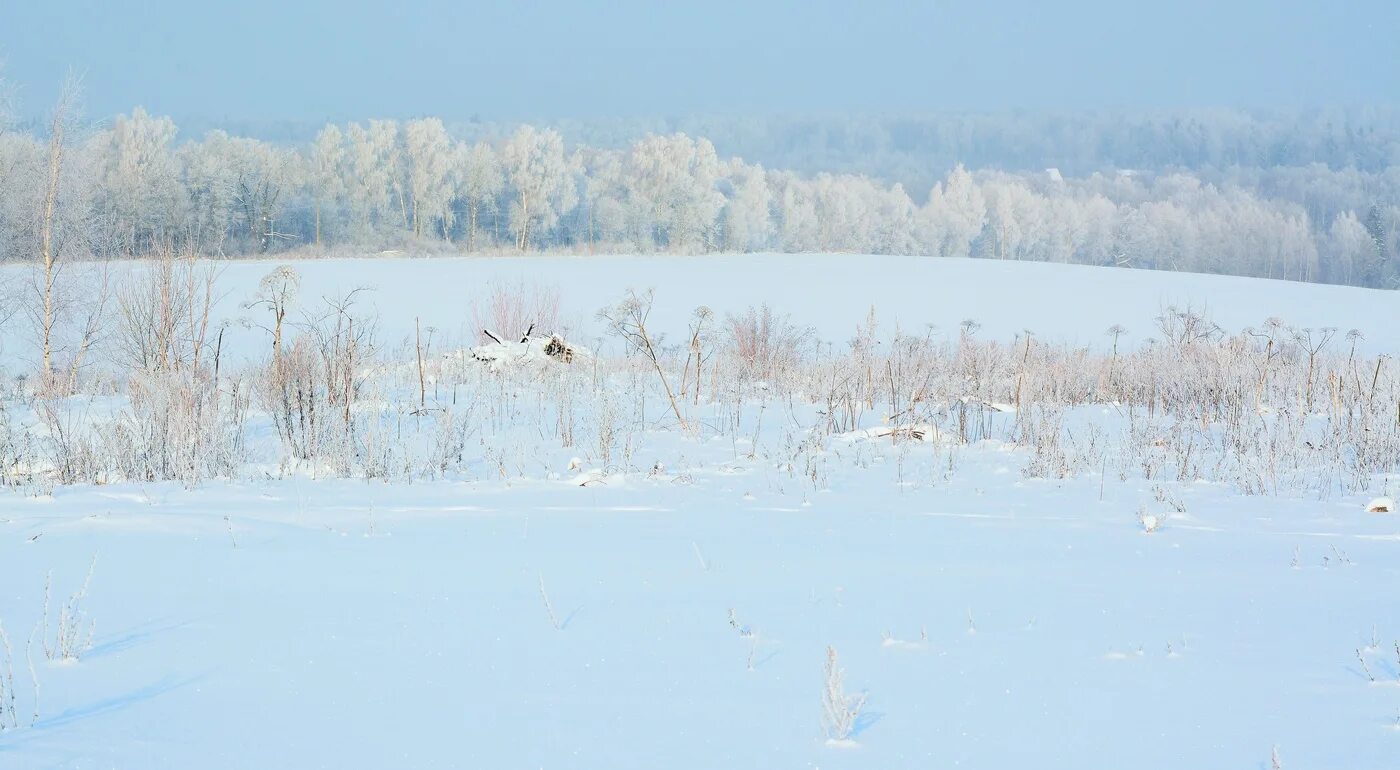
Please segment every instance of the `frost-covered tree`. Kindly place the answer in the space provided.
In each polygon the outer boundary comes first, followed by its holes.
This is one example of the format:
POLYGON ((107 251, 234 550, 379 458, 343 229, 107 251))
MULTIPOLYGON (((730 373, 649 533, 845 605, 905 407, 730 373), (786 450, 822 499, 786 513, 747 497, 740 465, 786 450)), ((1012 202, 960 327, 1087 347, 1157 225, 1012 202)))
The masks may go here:
POLYGON ((921 216, 930 232, 928 240, 935 253, 948 257, 966 257, 970 255, 972 242, 980 235, 987 220, 987 207, 981 191, 969 172, 959 163, 944 182, 934 185, 921 216))
POLYGON ((1113 238, 1112 261, 1113 266, 1138 267, 1150 267, 1155 259, 1157 235, 1151 223, 1142 211, 1128 206, 1117 220, 1113 238))
POLYGON ((76 263, 91 255, 94 229, 94 184, 97 172, 92 143, 81 145, 73 139, 80 125, 78 106, 81 90, 77 80, 67 79, 46 123, 47 136, 22 182, 34 192, 25 198, 27 226, 19 242, 20 251, 32 265, 22 304, 40 359, 38 363, 43 387, 51 392, 70 392, 92 343, 102 329, 101 318, 107 292, 99 269, 84 269, 76 263))
POLYGON ((623 174, 623 155, 619 151, 586 149, 579 161, 584 176, 580 203, 584 220, 580 233, 591 251, 601 242, 605 244, 618 244, 629 241, 636 242, 635 234, 629 235, 629 204, 627 200, 627 186, 623 174))
POLYGON ((569 163, 564 153, 562 136, 552 129, 540 130, 526 124, 520 127, 506 142, 502 151, 502 159, 511 196, 510 211, 510 226, 515 238, 516 248, 523 251, 531 247, 532 239, 554 226, 561 216, 576 206, 577 198, 569 163))
POLYGON ((878 208, 876 212, 877 227, 873 242, 875 251, 879 253, 898 254, 914 254, 922 251, 917 235, 918 224, 917 209, 901 184, 895 184, 889 189, 877 192, 878 208))
POLYGON ((43 146, 36 137, 14 132, 0 132, 0 262, 27 258, 32 254, 31 241, 33 214, 38 208, 37 198, 38 186, 30 183, 18 184, 19 180, 38 179, 44 151, 43 146))
POLYGON ((208 133, 202 140, 184 145, 177 152, 177 161, 181 170, 181 177, 187 198, 190 246, 197 252, 211 254, 226 254, 226 246, 234 213, 235 179, 232 167, 229 161, 231 138, 220 129, 208 133))
POLYGON ((382 174, 387 178, 390 197, 390 211, 386 213, 386 223, 397 215, 397 226, 407 231, 411 226, 411 221, 408 202, 409 172, 407 158, 401 139, 401 133, 397 122, 390 120, 371 120, 369 129, 375 146, 381 148, 382 174))
POLYGON ((817 225, 817 250, 824 251, 866 252, 874 250, 878 196, 875 185, 863 177, 837 176, 820 173, 812 182, 811 191, 817 225))
POLYGON ((138 107, 128 116, 117 116, 110 128, 94 138, 91 150, 95 152, 98 171, 97 204, 99 220, 105 232, 102 242, 108 253, 126 255, 142 254, 170 241, 177 226, 182 194, 173 149, 176 127, 169 117, 153 117, 138 107))
POLYGON ((1328 257, 1325 278, 1342 283, 1352 283, 1358 266, 1364 264, 1372 251, 1370 235, 1352 210, 1336 215, 1329 229, 1327 244, 1328 257))
POLYGON ((319 132, 313 144, 308 165, 308 179, 314 203, 314 242, 319 247, 322 243, 324 212, 328 209, 337 210, 345 192, 344 165, 347 157, 344 134, 335 124, 329 124, 319 132))
POLYGON ((1197 244, 1198 238, 1195 223, 1187 209, 1173 201, 1149 201, 1138 208, 1144 224, 1142 232, 1151 234, 1139 241, 1136 250, 1140 266, 1176 270, 1190 270, 1197 257, 1197 244))
MULTIPOLYGON (((761 250, 913 253, 1107 264, 1393 286, 1400 280, 1400 170, 1376 152, 1338 164, 1258 165, 1295 151, 1289 144, 1220 156, 1215 147, 1195 146, 1166 167, 1145 161, 1140 170, 1104 170, 1077 176, 1052 170, 971 172, 950 159, 980 156, 959 129, 940 135, 940 162, 917 172, 928 176, 952 166, 920 206, 895 181, 903 174, 803 173, 720 159, 707 139, 715 125, 678 122, 692 132, 634 137, 607 131, 594 136, 624 150, 579 146, 567 154, 559 132, 523 126, 498 145, 501 127, 474 123, 461 128, 471 140, 452 143, 441 120, 381 121, 326 128, 300 149, 216 132, 177 145, 174 123, 138 109, 103 128, 69 135, 59 206, 68 247, 97 255, 141 254, 169 246, 222 255, 261 254, 305 243, 374 243, 408 232, 465 240, 464 249, 477 250, 479 238, 508 224, 519 250, 576 246, 594 250, 706 252, 761 250), (1187 157, 1229 157, 1229 165, 1181 168, 1187 157)), ((7 130, 0 120, 0 259, 28 259, 39 253, 48 150, 46 137, 7 130)), ((972 120, 1012 144, 1042 141, 1020 130, 972 120)), ((1172 125, 1147 121, 1148 133, 1190 142, 1172 125)), ((1316 135, 1344 145, 1349 135, 1319 123, 1316 135)), ((1075 136, 1089 156, 1098 137, 1075 136)), ((888 140, 876 137, 865 144, 877 152, 888 140)), ((1089 122, 1121 142, 1126 136, 1089 122)), ((721 129, 725 147, 737 146, 721 129)))
POLYGON ((397 125, 388 121, 370 121, 367 129, 354 122, 347 128, 348 156, 345 165, 345 193, 357 235, 367 237, 378 223, 391 221, 391 197, 395 188, 399 153, 396 145, 397 125))
POLYGON ((452 150, 452 180, 457 198, 466 209, 467 250, 472 251, 476 249, 477 237, 480 226, 480 215, 484 212, 495 213, 497 201, 504 187, 504 177, 497 154, 488 143, 482 142, 470 145, 459 143, 452 150))
POLYGON ((770 211, 771 196, 768 185, 766 172, 761 165, 748 165, 737 161, 732 163, 728 176, 730 191, 722 211, 721 222, 723 234, 722 248, 729 251, 744 252, 761 250, 768 247, 771 238, 772 226, 770 211))
POLYGON ((1362 221, 1371 240, 1373 255, 1366 266, 1364 275, 1368 285, 1390 288, 1400 288, 1400 206, 1372 204, 1362 221))
POLYGON ((195 235, 195 248, 206 253, 221 253, 226 246, 255 253, 267 253, 276 245, 294 240, 281 216, 293 189, 300 184, 302 176, 299 156, 295 152, 251 139, 230 137, 221 130, 210 131, 203 141, 181 149, 181 160, 191 204, 190 218, 195 235))
POLYGON ((431 118, 411 121, 404 125, 405 158, 408 170, 408 186, 411 203, 411 227, 414 235, 420 237, 435 221, 444 239, 449 239, 452 225, 452 143, 441 120, 431 118))
POLYGON ((1094 194, 1080 202, 1079 207, 1083 227, 1079 249, 1072 261, 1097 265, 1109 265, 1113 263, 1114 236, 1117 226, 1118 206, 1100 194, 1094 194))
POLYGON ((769 172, 769 177, 776 203, 778 237, 781 250, 789 252, 818 251, 820 238, 816 205, 810 183, 791 172, 769 172))
POLYGON ((1024 259, 1023 249, 1033 240, 1035 228, 1040 227, 1041 201, 1022 181, 1014 179, 1002 180, 990 180, 983 188, 987 204, 987 230, 991 256, 1000 259, 1024 259))
POLYGON ((712 143, 702 139, 697 141, 681 133, 668 136, 650 135, 635 143, 628 154, 627 169, 630 185, 629 192, 640 209, 648 214, 656 244, 676 250, 704 249, 712 245, 715 223, 725 200, 716 187, 720 175, 720 165, 712 143))

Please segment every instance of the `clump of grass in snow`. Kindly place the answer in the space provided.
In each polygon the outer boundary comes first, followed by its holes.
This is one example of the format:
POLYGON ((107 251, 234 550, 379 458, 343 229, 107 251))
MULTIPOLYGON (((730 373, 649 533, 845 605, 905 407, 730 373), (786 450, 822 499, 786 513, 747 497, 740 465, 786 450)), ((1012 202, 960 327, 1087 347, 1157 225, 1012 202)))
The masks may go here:
POLYGON ((557 630, 564 630, 556 614, 549 596, 546 590, 542 574, 539 577, 539 591, 552 626, 557 630))
POLYGON ((7 635, 4 630, 3 624, 0 624, 0 732, 17 728, 19 725, 17 715, 17 701, 14 683, 11 646, 7 635))
POLYGON ((95 620, 89 618, 82 608, 82 603, 86 597, 97 561, 94 557, 82 586, 64 602, 59 609, 56 627, 51 638, 49 631, 49 617, 51 574, 46 577, 44 598, 42 642, 46 658, 50 661, 72 662, 77 660, 92 647, 92 642, 95 632, 95 620))

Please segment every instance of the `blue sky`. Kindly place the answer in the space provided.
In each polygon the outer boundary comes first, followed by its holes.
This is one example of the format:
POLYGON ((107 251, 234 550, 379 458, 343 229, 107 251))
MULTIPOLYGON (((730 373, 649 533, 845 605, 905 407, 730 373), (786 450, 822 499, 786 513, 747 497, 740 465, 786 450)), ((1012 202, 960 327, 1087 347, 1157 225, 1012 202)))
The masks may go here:
POLYGON ((87 114, 102 117, 138 106, 179 117, 315 120, 436 115, 448 118, 514 119, 692 114, 891 113, 945 110, 1070 109, 1212 106, 1271 108, 1398 103, 1400 90, 1400 3, 1385 0, 1106 2, 1099 0, 894 3, 817 0, 802 2, 544 2, 482 3, 444 0, 392 3, 361 0, 244 0, 234 3, 187 0, 3 0, 0 4, 0 53, 8 79, 19 87, 21 114, 41 113, 69 68, 84 75, 87 114))

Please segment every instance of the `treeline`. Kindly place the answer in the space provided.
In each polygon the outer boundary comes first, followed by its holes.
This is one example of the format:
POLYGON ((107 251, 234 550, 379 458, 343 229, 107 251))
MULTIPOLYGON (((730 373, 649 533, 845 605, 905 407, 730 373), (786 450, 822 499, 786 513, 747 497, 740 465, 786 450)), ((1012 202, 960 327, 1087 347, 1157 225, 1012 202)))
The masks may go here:
MULTIPOLYGON (((1249 111, 1218 108, 1055 112, 1033 111, 907 115, 826 115, 626 117, 552 120, 538 125, 559 131, 567 144, 624 150, 644 135, 682 133, 709 138, 720 154, 806 174, 825 172, 862 174, 924 193, 958 164, 971 168, 1008 171, 1038 171, 1053 167, 1076 177, 1119 168, 1146 172, 1311 165, 1379 171, 1400 163, 1400 110, 1390 106, 1286 111, 1249 111)), ((193 136, 215 129, 283 144, 309 144, 323 125, 304 121, 245 121, 185 119, 181 126, 193 136)), ((471 142, 505 140, 519 124, 472 119, 446 122, 450 134, 471 142)))
MULTIPOLYGON (((1364 120, 1330 130, 1331 143, 1300 134, 1294 152, 1247 153, 1214 148, 1199 171, 1115 169, 1073 176, 1051 169, 1013 172, 955 167, 926 189, 912 190, 863 174, 801 174, 720 156, 712 142, 680 133, 646 135, 621 148, 568 143, 558 130, 522 126, 494 138, 470 138, 435 119, 328 125, 307 145, 277 144, 215 131, 181 142, 174 121, 137 110, 94 129, 79 130, 65 101, 43 127, 0 134, 0 259, 23 260, 49 253, 64 258, 137 256, 170 249, 225 256, 397 247, 424 250, 626 252, 806 251, 928 254, 1117 265, 1393 287, 1400 286, 1400 169, 1393 161, 1395 144, 1366 133, 1364 120)), ((911 148, 945 141, 913 125, 911 148)), ((1170 141, 1149 136, 1138 143, 1171 156, 1170 141)), ((975 121, 950 147, 976 147, 975 121)), ((1202 159, 1189 146, 1175 150, 1185 164, 1202 159)), ((986 154, 969 149, 966 158, 983 163, 986 154)))

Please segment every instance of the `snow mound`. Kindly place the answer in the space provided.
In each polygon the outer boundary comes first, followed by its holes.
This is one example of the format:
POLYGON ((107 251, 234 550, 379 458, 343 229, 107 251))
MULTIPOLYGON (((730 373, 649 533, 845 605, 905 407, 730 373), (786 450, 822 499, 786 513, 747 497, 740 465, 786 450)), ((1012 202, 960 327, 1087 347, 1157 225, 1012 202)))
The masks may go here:
POLYGON ((486 363, 491 371, 495 372, 525 368, 536 369, 551 365, 572 363, 583 357, 591 355, 589 351, 569 344, 557 335, 527 337, 518 342, 499 342, 473 347, 470 352, 473 359, 486 363))
POLYGON ((888 439, 894 439, 921 442, 935 442, 940 440, 942 436, 937 427, 930 424, 913 424, 890 426, 882 426, 852 431, 838 435, 837 438, 849 441, 888 439))
POLYGON ((1392 513, 1396 512, 1396 505, 1394 499, 1387 497, 1379 497, 1372 500, 1367 504, 1366 509, 1367 513, 1392 513))

